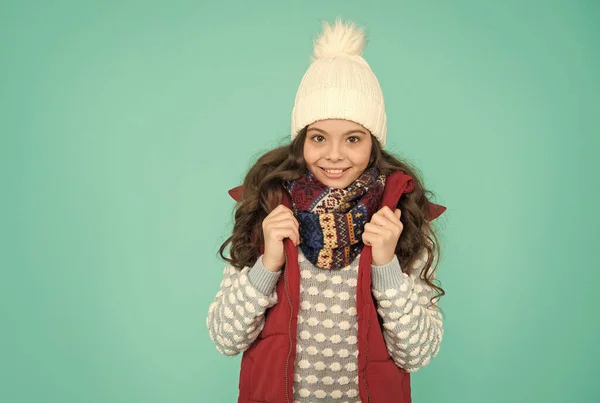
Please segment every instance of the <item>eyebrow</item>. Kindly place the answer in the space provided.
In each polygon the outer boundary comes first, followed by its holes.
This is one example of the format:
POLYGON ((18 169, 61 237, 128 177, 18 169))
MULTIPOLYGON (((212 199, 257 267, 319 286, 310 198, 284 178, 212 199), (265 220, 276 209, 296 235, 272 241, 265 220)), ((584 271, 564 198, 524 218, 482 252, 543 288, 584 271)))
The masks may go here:
MULTIPOLYGON (((364 131, 360 129, 352 129, 342 134, 342 136, 354 133, 360 133, 365 135, 368 134, 364 131)), ((319 128, 313 127, 309 129, 308 128, 307 132, 314 130, 319 132, 323 134, 330 134, 325 131, 319 128)))

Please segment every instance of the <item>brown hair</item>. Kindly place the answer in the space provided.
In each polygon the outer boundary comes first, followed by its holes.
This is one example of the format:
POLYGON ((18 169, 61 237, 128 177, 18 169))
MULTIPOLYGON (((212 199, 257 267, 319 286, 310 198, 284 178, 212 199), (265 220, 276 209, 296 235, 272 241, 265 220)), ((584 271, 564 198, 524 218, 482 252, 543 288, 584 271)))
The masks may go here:
MULTIPOLYGON (((306 164, 303 157, 303 150, 307 127, 304 127, 291 143, 276 148, 263 154, 249 170, 243 182, 243 190, 234 212, 235 221, 232 234, 221 246, 218 252, 221 258, 239 270, 246 266, 253 266, 260 254, 259 246, 264 242, 262 231, 262 221, 282 201, 283 183, 303 176, 306 171, 306 164), (224 256, 223 252, 230 242, 230 258, 224 256)), ((440 249, 434 227, 427 219, 429 207, 429 198, 433 193, 424 188, 416 168, 383 150, 376 138, 372 136, 372 145, 370 161, 368 167, 377 166, 381 174, 387 175, 399 170, 413 177, 413 190, 402 195, 397 206, 402 211, 401 218, 403 230, 395 251, 404 273, 411 274, 422 250, 426 247, 428 254, 428 260, 422 270, 421 278, 431 287, 440 292, 429 301, 445 296, 445 291, 434 283, 436 269, 440 258, 432 269, 434 256, 440 256, 440 249)))

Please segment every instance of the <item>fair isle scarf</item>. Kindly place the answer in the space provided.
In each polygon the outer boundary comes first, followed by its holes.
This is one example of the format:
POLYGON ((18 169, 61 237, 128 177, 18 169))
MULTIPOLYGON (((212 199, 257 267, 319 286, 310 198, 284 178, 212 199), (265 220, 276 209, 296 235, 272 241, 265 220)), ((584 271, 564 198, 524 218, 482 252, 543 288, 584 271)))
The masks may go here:
POLYGON ((284 184, 291 197, 294 214, 299 223, 299 233, 301 242, 299 246, 306 258, 314 265, 323 269, 338 269, 348 266, 360 252, 363 246, 362 237, 365 225, 377 210, 384 190, 386 177, 380 174, 376 166, 366 170, 353 182, 344 189, 331 188, 323 184, 309 171, 302 177, 284 184))

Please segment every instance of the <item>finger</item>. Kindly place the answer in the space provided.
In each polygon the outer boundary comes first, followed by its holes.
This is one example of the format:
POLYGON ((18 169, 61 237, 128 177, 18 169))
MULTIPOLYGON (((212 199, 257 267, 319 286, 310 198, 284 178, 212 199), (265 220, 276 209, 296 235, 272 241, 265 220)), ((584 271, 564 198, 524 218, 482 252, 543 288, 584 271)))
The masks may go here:
POLYGON ((274 216, 282 214, 286 214, 288 213, 293 214, 293 212, 284 206, 283 205, 279 205, 269 213, 269 215, 274 216))
POLYGON ((386 218, 397 227, 401 229, 403 228, 403 225, 400 220, 400 209, 396 209, 393 213, 391 209, 387 208, 384 212, 386 218))
POLYGON ((391 226, 387 227, 381 226, 374 224, 368 222, 365 226, 365 230, 371 234, 371 235, 375 235, 383 239, 388 239, 397 236, 395 232, 397 228, 391 226))
POLYGON ((282 227, 278 228, 275 228, 271 231, 273 235, 277 241, 283 241, 284 238, 289 238, 293 241, 295 245, 298 245, 300 240, 298 235, 294 230, 287 227, 282 227))
POLYGON ((286 211, 280 211, 274 214, 269 215, 265 220, 269 218, 269 222, 273 222, 274 223, 279 222, 285 219, 289 219, 293 221, 295 226, 299 227, 299 225, 298 221, 294 215, 290 210, 286 211))
POLYGON ((364 232, 362 235, 363 244, 371 246, 375 245, 379 245, 380 243, 379 235, 372 233, 368 232, 364 232))
POLYGON ((292 214, 293 214, 292 210, 289 209, 289 208, 282 204, 280 204, 274 208, 269 214, 270 215, 277 215, 282 213, 283 212, 288 212, 292 214))
POLYGON ((381 212, 381 213, 377 219, 377 224, 387 227, 391 224, 395 227, 402 229, 403 225, 398 218, 389 208, 385 207, 381 212))
POLYGON ((391 212, 389 213, 393 215, 393 219, 391 219, 383 212, 380 214, 374 215, 371 220, 372 223, 385 228, 392 228, 401 227, 398 223, 398 221, 395 217, 391 212))
POLYGON ((291 228, 289 233, 290 234, 286 236, 291 239, 296 246, 300 244, 300 236, 298 230, 295 228, 291 228))
POLYGON ((369 233, 365 232, 363 232, 362 236, 362 240, 365 245, 371 245, 370 240, 370 238, 369 233))
POLYGON ((282 227, 284 228, 279 228, 279 231, 282 237, 277 239, 279 240, 283 240, 283 238, 289 238, 293 241, 295 245, 298 245, 300 241, 299 236, 299 235, 295 230, 288 227, 282 227))
POLYGON ((371 223, 366 223, 364 227, 364 232, 368 232, 376 234, 382 234, 385 232, 385 228, 379 225, 371 223))
POLYGON ((381 213, 378 212, 372 216, 370 222, 374 224, 376 224, 382 226, 385 224, 385 219, 386 218, 382 217, 381 213))
POLYGON ((270 213, 271 214, 275 214, 279 212, 284 210, 285 208, 286 207, 282 204, 278 204, 270 213))
POLYGON ((299 224, 297 220, 296 221, 294 217, 290 217, 286 215, 280 215, 282 216, 277 216, 272 218, 271 223, 271 225, 283 226, 283 224, 285 224, 289 225, 294 228, 299 229, 299 224))
POLYGON ((376 243, 385 239, 393 235, 392 231, 383 227, 371 224, 368 228, 366 223, 365 230, 362 235, 366 234, 369 239, 373 242, 376 243))

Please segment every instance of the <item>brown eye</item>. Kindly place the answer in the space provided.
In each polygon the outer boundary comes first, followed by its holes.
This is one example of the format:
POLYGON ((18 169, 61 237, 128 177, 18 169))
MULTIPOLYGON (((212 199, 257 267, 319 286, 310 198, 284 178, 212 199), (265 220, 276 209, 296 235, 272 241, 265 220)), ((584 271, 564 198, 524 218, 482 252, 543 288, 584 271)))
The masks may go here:
POLYGON ((356 136, 352 136, 348 138, 351 139, 356 139, 356 141, 351 141, 354 143, 360 141, 360 138, 356 136))
POLYGON ((311 138, 312 139, 314 140, 319 137, 320 138, 325 138, 321 135, 316 135, 311 138))

